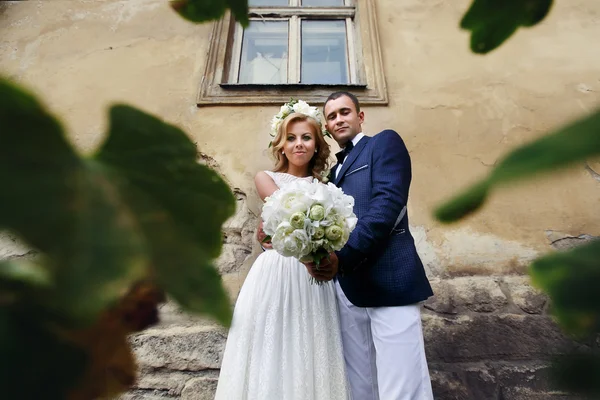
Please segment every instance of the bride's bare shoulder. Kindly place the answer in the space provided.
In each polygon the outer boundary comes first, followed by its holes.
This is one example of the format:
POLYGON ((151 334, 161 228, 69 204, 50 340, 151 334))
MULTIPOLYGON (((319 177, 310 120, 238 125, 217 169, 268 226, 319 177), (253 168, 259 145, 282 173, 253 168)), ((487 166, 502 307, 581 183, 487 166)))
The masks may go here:
POLYGON ((269 171, 259 171, 255 176, 255 183, 259 196, 263 199, 269 196, 278 189, 272 176, 273 172, 269 171))
POLYGON ((256 173, 255 178, 254 178, 256 183, 266 181, 273 181, 274 183, 274 172, 270 171, 260 171, 256 173))

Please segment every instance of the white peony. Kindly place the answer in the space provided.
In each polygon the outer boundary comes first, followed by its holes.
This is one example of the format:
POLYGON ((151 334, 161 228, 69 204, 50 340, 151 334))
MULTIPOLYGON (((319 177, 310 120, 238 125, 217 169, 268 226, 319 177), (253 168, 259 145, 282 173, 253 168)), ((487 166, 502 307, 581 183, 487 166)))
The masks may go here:
POLYGON ((316 108, 311 106, 306 102, 302 100, 300 100, 295 104, 294 104, 292 108, 294 112, 299 113, 300 113, 311 116, 314 115, 316 108))
POLYGON ((285 257, 292 257, 301 258, 307 255, 311 252, 310 239, 305 231, 300 229, 296 229, 290 233, 287 233, 287 230, 279 229, 272 238, 273 248, 285 257))
POLYGON ((273 117, 272 121, 271 122, 271 136, 276 136, 278 130, 280 125, 282 124, 282 119, 276 118, 278 117, 273 117))
POLYGON ((288 105, 286 104, 285 104, 281 106, 280 109, 279 113, 276 115, 280 118, 283 118, 290 113, 290 109, 288 105))

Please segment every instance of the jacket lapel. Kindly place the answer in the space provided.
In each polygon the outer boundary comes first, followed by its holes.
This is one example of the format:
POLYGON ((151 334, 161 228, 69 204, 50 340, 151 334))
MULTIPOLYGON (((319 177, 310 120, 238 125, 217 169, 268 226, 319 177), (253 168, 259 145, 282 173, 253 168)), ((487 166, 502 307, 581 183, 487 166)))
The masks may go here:
POLYGON ((336 163, 330 170, 328 177, 328 181, 333 183, 335 180, 336 176, 335 172, 337 169, 339 163, 336 163))
POLYGON ((349 154, 347 158, 344 162, 338 174, 336 174, 334 182, 335 185, 339 185, 338 184, 348 170, 348 169, 354 162, 362 151, 366 145, 370 137, 364 136, 352 150, 349 154))

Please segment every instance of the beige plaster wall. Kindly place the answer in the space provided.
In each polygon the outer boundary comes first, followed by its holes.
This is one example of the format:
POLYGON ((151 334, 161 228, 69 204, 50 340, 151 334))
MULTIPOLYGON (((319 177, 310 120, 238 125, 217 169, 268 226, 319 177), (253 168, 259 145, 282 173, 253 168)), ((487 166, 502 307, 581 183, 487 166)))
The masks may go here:
MULTIPOLYGON (((484 57, 469 52, 467 33, 458 29, 459 20, 471 1, 465 0, 378 0, 377 9, 385 72, 390 102, 388 107, 366 107, 365 133, 372 135, 384 128, 393 128, 402 135, 412 155, 413 179, 409 209, 414 232, 430 272, 499 273, 515 270, 548 247, 547 229, 573 235, 600 235, 600 183, 582 164, 557 176, 495 193, 483 211, 454 226, 442 226, 431 218, 432 209, 441 201, 489 171, 496 161, 511 149, 600 105, 600 3, 594 0, 558 1, 545 22, 534 28, 520 31, 498 50, 484 57)), ((102 141, 108 105, 121 101, 155 114, 183 128, 198 145, 200 150, 216 160, 231 183, 252 197, 254 173, 271 165, 265 154, 269 121, 280 105, 196 108, 195 100, 209 45, 210 24, 196 25, 184 21, 169 9, 167 0, 55 0, 49 1, 0 2, 0 72, 35 90, 53 112, 61 117, 74 144, 84 152, 90 152, 102 141)), ((600 172, 598 159, 589 163, 600 172)))

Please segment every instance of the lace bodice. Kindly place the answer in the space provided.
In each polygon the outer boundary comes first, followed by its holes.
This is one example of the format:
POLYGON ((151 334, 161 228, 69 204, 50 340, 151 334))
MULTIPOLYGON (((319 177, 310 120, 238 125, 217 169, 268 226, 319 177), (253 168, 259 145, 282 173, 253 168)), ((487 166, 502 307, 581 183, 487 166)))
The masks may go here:
POLYGON ((273 179, 276 185, 280 188, 287 184, 297 180, 304 180, 310 182, 315 178, 311 176, 305 177, 299 177, 286 173, 281 172, 263 171, 273 179))

